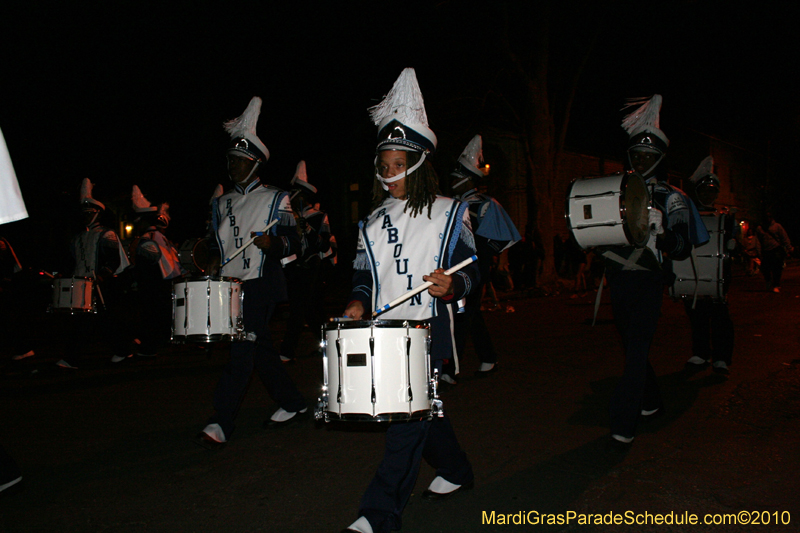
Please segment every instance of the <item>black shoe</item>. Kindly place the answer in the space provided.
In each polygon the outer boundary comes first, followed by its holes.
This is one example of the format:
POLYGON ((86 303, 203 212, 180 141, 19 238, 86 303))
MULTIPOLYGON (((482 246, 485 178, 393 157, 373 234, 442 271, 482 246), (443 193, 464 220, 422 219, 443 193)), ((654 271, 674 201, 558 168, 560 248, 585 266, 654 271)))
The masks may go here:
POLYGON ((263 426, 264 429, 274 429, 286 427, 296 424, 305 420, 310 414, 309 408, 305 408, 302 410, 297 412, 290 418, 284 421, 280 421, 280 422, 272 420, 271 418, 264 421, 263 426))
POLYGON ((205 432, 201 431, 192 439, 194 443, 208 450, 214 451, 219 450, 225 447, 226 442, 220 442, 213 439, 205 432))
POLYGON ((473 480, 465 484, 450 492, 442 494, 443 493, 437 493, 427 489, 422 493, 422 498, 427 501, 441 501, 446 499, 456 494, 464 491, 471 490, 474 486, 474 480, 473 480))

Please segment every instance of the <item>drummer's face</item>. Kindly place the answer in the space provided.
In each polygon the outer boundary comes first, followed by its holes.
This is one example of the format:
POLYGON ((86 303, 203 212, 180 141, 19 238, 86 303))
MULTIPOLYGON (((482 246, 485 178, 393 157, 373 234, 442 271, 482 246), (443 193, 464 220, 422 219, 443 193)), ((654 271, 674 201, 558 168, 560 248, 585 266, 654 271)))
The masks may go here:
POLYGON ((644 178, 650 177, 648 176, 653 171, 661 156, 661 154, 656 152, 641 150, 631 150, 629 153, 630 160, 632 168, 640 175, 644 178))
POLYGON ((717 199, 718 195, 718 190, 714 187, 705 186, 701 186, 696 191, 698 200, 705 206, 713 206, 717 199))
MULTIPOLYGON (((385 150, 379 153, 378 169, 382 178, 387 179, 403 174, 407 169, 407 160, 405 151, 385 150)), ((405 199, 407 194, 406 187, 406 183, 407 177, 404 177, 391 183, 387 183, 388 191, 391 196, 398 199, 405 199)))
POLYGON ((230 179, 236 183, 242 185, 246 185, 254 179, 255 179, 255 174, 250 175, 257 161, 246 158, 240 157, 233 155, 227 155, 227 166, 230 179))

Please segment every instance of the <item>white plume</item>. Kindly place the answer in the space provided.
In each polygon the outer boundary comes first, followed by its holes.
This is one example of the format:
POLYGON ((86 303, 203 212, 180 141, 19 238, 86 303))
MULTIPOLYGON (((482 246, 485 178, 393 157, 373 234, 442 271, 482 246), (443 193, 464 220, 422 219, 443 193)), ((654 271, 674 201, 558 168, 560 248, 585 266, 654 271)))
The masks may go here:
POLYGON ((257 124, 261 109, 262 101, 260 97, 254 96, 249 103, 243 114, 239 117, 226 122, 223 125, 224 129, 230 134, 231 138, 241 137, 245 137, 249 134, 257 137, 256 132, 257 124))
POLYGON ((418 84, 414 68, 405 68, 395 82, 392 88, 380 104, 369 108, 370 116, 374 124, 380 127, 391 119, 396 119, 405 124, 421 124, 427 127, 428 123, 423 97, 418 84))
POLYGON ((628 99, 626 104, 622 110, 635 106, 639 106, 636 110, 625 116, 622 122, 622 126, 630 137, 647 129, 660 129, 659 118, 660 110, 662 103, 662 98, 660 94, 655 94, 650 98, 634 98, 628 99))

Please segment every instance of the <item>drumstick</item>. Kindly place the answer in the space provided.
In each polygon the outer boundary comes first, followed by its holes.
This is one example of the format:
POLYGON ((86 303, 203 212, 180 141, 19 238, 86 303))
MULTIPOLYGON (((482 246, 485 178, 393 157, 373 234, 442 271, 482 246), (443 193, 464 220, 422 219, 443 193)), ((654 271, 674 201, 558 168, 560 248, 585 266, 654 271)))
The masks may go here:
MULTIPOLYGON (((233 255, 220 265, 220 269, 221 268, 230 262, 241 253, 250 245, 254 242, 255 238, 261 235, 256 235, 258 236, 252 238, 233 255)), ((265 233, 273 226, 278 222, 278 219, 275 219, 266 226, 264 230, 259 233, 265 233)))
MULTIPOLYGON (((379 314, 384 312, 390 308, 401 303, 431 286, 434 282, 427 281, 377 310, 372 314, 373 318, 379 314)), ((469 264, 477 260, 477 255, 474 255, 443 272, 446 275, 451 275, 469 264)))
POLYGON ((342 322, 352 321, 356 320, 350 317, 345 316, 341 317, 330 317, 329 322, 337 323, 342 322))

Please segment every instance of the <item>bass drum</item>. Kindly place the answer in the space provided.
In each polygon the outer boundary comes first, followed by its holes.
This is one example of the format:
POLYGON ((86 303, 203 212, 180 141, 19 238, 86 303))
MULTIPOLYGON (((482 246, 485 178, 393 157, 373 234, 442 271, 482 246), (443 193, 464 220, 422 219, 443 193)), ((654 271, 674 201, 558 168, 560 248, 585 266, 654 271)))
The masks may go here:
POLYGON ((195 238, 184 241, 179 250, 179 258, 181 266, 188 272, 192 274, 204 274, 210 259, 210 241, 206 238, 195 238))
POLYGON ((650 203, 650 195, 644 180, 636 173, 618 173, 606 176, 578 178, 571 184, 567 194, 567 202, 565 215, 568 227, 581 248, 586 249, 597 246, 628 246, 644 247, 649 239, 648 218, 648 207, 650 203))

